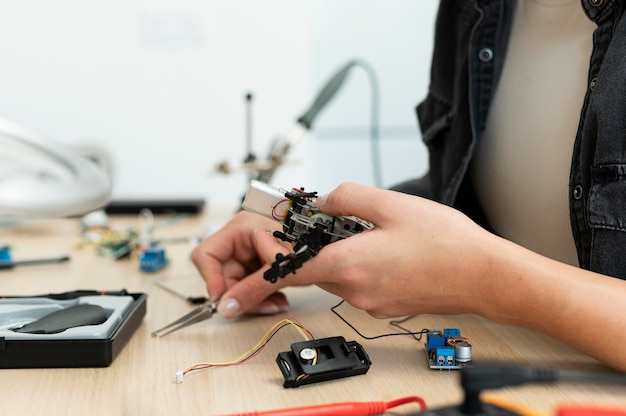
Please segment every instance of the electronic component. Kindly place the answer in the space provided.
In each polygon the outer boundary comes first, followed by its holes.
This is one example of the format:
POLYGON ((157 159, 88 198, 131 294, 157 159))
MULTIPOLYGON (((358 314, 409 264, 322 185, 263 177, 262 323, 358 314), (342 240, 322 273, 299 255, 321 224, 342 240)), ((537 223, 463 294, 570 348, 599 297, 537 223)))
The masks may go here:
POLYGON ((243 202, 242 208, 274 220, 283 224, 283 232, 276 231, 272 234, 281 240, 294 243, 294 252, 286 255, 278 253, 275 260, 264 274, 264 278, 274 284, 278 278, 295 272, 305 261, 317 255, 323 246, 373 228, 373 224, 354 216, 330 216, 321 212, 314 203, 317 197, 317 192, 305 192, 303 188, 290 191, 274 188, 264 183, 253 180, 243 202))
POLYGON ((446 328, 442 331, 436 330, 427 333, 427 340, 425 345, 428 362, 431 369, 446 369, 450 370, 455 369, 460 369, 470 364, 472 360, 472 347, 470 342, 467 338, 461 337, 460 329, 456 328, 446 328))
POLYGON ((142 253, 139 262, 139 270, 143 272, 152 273, 157 271, 165 267, 168 262, 166 258, 164 248, 160 247, 149 247, 142 253))
POLYGON ((297 387, 303 385, 357 375, 364 374, 370 369, 371 361, 361 345, 355 341, 346 342, 344 338, 340 336, 295 343, 291 345, 291 351, 283 352, 278 355, 276 361, 284 377, 284 388, 297 387))

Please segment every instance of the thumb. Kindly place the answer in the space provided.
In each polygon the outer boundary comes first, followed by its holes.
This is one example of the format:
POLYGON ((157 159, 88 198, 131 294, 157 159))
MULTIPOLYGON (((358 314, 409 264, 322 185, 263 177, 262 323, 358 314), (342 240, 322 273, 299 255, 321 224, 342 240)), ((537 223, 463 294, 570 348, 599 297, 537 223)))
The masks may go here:
POLYGON ((385 200, 385 191, 367 186, 347 182, 341 184, 329 193, 321 196, 316 200, 316 204, 319 209, 326 214, 336 216, 340 215, 345 216, 356 216, 376 224, 381 215, 381 206, 385 200))

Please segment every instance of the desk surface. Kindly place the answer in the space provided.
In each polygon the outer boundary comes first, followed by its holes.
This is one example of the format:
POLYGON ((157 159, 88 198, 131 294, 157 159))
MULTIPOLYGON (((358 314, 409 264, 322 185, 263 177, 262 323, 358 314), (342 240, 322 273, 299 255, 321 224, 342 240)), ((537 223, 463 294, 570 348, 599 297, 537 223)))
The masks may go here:
MULTIPOLYGON (((152 338, 150 333, 188 312, 194 307, 153 283, 159 278, 179 290, 195 295, 205 295, 204 286, 189 258, 192 243, 173 243, 165 245, 171 264, 156 274, 140 273, 134 260, 113 260, 99 256, 93 247, 77 247, 82 239, 79 219, 66 219, 40 222, 2 233, 1 243, 14 245, 14 259, 71 255, 71 262, 57 265, 21 267, 0 272, 1 295, 30 295, 79 289, 120 290, 148 293, 148 311, 143 323, 110 367, 78 369, 32 369, 0 370, 0 415, 27 414, 226 414, 346 401, 390 401, 401 397, 417 395, 425 399, 430 408, 461 403, 462 392, 458 384, 458 372, 429 370, 423 344, 406 335, 372 340, 362 339, 329 310, 339 300, 315 287, 287 289, 292 308, 289 313, 268 317, 248 317, 230 321, 217 317, 161 338, 152 338), (175 373, 195 363, 228 360, 253 347, 274 323, 285 317, 296 317, 318 338, 341 335, 362 344, 373 362, 368 374, 285 390, 282 376, 275 362, 278 353, 289 350, 291 343, 302 341, 301 335, 291 329, 281 330, 253 360, 238 366, 207 369, 192 373, 180 384, 175 384, 175 373)), ((472 341, 474 362, 484 361, 599 371, 611 371, 592 359, 552 339, 526 330, 498 325, 475 316, 448 316, 420 315, 404 324, 411 329, 457 327, 472 341)), ((531 385, 494 391, 499 396, 554 415, 559 405, 577 403, 626 406, 625 386, 584 384, 531 385)), ((195 237, 224 218, 224 212, 208 210, 204 215, 181 220, 155 230, 154 237, 195 237)), ((377 320, 347 305, 341 305, 340 312, 362 332, 370 336, 394 331, 387 320, 377 320)), ((111 217, 111 228, 119 230, 137 226, 137 217, 111 217)), ((396 409, 394 415, 417 411, 417 405, 408 405, 396 409)))

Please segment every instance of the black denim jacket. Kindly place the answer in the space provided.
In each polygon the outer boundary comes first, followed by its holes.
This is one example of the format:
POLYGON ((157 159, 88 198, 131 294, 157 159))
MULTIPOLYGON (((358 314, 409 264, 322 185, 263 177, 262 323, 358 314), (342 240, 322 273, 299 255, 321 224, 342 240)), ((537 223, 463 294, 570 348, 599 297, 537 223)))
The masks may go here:
MULTIPOLYGON (((416 108, 424 141, 430 153, 430 169, 426 177, 399 185, 393 189, 423 195, 460 209, 488 228, 466 174, 477 143, 484 129, 488 112, 503 65, 515 6, 515 0, 441 0, 435 28, 435 41, 428 97, 416 108)), ((575 142, 570 177, 570 214, 572 230, 581 267, 609 275, 626 279, 626 20, 622 19, 625 1, 611 0, 581 0, 582 7, 589 18, 597 24, 594 34, 587 89, 575 142)))

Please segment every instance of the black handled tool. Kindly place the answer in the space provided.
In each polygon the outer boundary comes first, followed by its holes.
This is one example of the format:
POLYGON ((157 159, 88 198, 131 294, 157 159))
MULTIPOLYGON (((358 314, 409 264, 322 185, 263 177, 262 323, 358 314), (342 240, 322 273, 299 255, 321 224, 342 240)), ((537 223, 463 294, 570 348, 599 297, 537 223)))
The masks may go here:
POLYGON ((20 266, 35 265, 50 264, 61 263, 69 261, 71 259, 67 256, 60 256, 62 257, 46 258, 31 259, 23 260, 6 260, 0 261, 0 270, 7 269, 11 269, 20 266))

